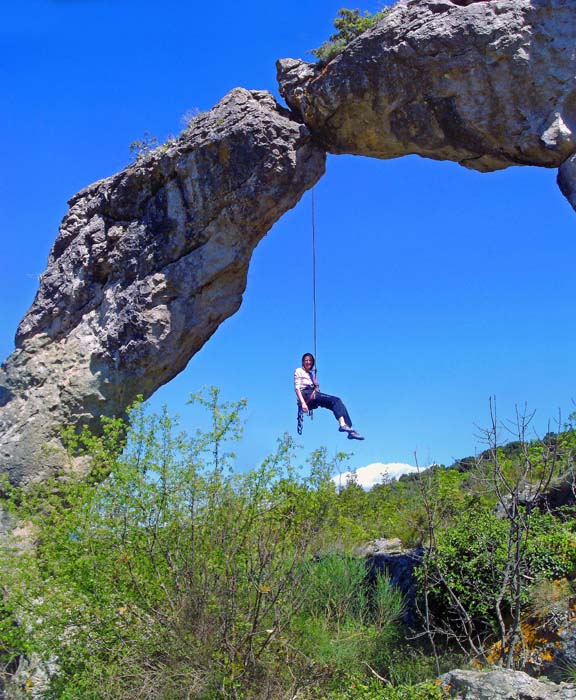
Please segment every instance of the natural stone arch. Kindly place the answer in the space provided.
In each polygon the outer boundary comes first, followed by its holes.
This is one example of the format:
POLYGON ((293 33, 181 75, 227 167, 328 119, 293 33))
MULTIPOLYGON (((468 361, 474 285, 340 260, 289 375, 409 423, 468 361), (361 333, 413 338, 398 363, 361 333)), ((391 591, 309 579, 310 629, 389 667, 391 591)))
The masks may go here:
POLYGON ((180 371, 222 322, 239 308, 252 249, 273 224, 322 175, 325 150, 390 158, 412 153, 438 159, 448 159, 483 171, 521 164, 561 167, 561 188, 573 202, 574 102, 576 7, 569 1, 485 0, 466 2, 401 0, 379 25, 352 43, 344 53, 322 69, 289 59, 279 63, 281 89, 294 113, 280 108, 268 93, 235 89, 207 114, 199 117, 183 136, 116 175, 86 188, 71 200, 34 303, 19 327, 16 352, 5 363, 0 379, 0 468, 17 484, 43 478, 59 465, 60 455, 45 450, 46 444, 58 448, 57 429, 63 423, 96 425, 100 415, 120 414, 139 392, 147 396, 180 371), (505 84, 496 90, 496 77, 505 84))

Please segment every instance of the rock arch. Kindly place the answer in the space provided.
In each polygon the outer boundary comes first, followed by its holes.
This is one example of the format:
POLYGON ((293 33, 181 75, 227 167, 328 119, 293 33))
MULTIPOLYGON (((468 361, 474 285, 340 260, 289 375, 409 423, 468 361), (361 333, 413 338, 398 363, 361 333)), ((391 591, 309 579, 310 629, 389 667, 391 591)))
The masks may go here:
POLYGON ((560 168, 559 185, 574 207, 576 203, 576 80, 576 4, 567 0, 401 0, 377 26, 356 40, 325 68, 287 59, 278 62, 279 87, 291 110, 280 107, 269 93, 237 88, 207 113, 199 116, 180 138, 143 157, 118 174, 89 186, 71 199, 33 305, 19 325, 15 350, 0 371, 0 469, 17 485, 43 478, 60 465, 58 427, 64 423, 96 425, 100 415, 119 415, 139 392, 147 397, 181 371, 222 322, 240 307, 252 250, 269 229, 324 173, 325 151, 392 158, 415 153, 429 158, 450 160, 484 172, 521 164, 560 168))

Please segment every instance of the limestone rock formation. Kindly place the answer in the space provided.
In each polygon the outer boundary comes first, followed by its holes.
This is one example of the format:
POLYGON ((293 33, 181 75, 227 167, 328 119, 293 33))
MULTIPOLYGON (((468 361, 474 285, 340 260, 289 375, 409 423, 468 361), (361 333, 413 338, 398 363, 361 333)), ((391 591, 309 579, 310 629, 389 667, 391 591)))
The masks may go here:
POLYGON ((58 426, 69 423, 95 425, 100 415, 120 415, 139 393, 146 397, 181 371, 224 320, 240 307, 252 250, 278 218, 294 205, 325 171, 325 153, 312 142, 307 128, 280 107, 268 92, 235 89, 208 113, 198 116, 178 140, 150 153, 120 173, 89 186, 71 199, 33 305, 20 324, 16 341, 17 348, 0 371, 0 466, 14 484, 42 478, 63 459, 50 448, 58 448, 58 426))
POLYGON ((119 174, 91 185, 71 200, 34 303, 18 329, 16 350, 0 371, 0 472, 7 472, 13 484, 41 479, 60 463, 58 429, 63 423, 95 425, 100 415, 120 414, 139 393, 146 397, 181 371, 217 328, 240 305, 252 250, 272 225, 324 173, 325 151, 391 158, 413 153, 436 159, 450 159, 482 172, 521 164, 560 167, 559 185, 576 208, 576 99, 576 0, 400 0, 378 25, 351 43, 342 54, 323 67, 287 59, 278 62, 281 92, 296 115, 278 106, 268 93, 235 89, 208 113, 197 118, 183 137, 147 155, 119 174))
POLYGON ((460 670, 450 671, 442 677, 442 686, 450 698, 457 700, 576 700, 576 685, 566 683, 556 684, 552 682, 537 680, 522 672, 501 669, 487 672, 460 670))
MULTIPOLYGON (((409 154, 457 162, 469 168, 485 172, 516 165, 558 167, 576 151, 576 53, 573 46, 576 33, 576 3, 572 0, 400 0, 376 26, 352 42, 342 53, 322 68, 287 58, 277 63, 281 93, 294 111, 298 112, 319 142, 331 153, 348 153, 387 159, 409 154)), ((574 176, 565 174, 563 191, 574 188, 574 176)))

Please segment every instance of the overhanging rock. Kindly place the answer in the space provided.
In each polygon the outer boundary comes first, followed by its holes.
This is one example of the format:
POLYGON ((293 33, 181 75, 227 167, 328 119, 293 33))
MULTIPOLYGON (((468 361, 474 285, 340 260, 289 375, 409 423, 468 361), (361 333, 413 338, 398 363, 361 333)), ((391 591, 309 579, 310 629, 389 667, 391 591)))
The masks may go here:
POLYGON ((330 152, 355 154, 385 159, 414 154, 434 159, 455 161, 467 167, 485 172, 516 165, 558 167, 576 151, 576 2, 570 0, 400 0, 376 26, 352 42, 343 52, 325 66, 315 66, 288 58, 277 62, 280 91, 292 109, 300 114, 319 142, 330 152))

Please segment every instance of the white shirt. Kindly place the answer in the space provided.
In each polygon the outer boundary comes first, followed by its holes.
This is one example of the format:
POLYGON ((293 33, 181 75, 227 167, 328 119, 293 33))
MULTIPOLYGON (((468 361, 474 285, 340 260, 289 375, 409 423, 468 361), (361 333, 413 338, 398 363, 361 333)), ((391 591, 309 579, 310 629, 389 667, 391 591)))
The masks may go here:
POLYGON ((294 382, 295 390, 301 390, 305 388, 314 388, 315 386, 314 382, 309 373, 303 367, 297 367, 294 373, 294 382))

